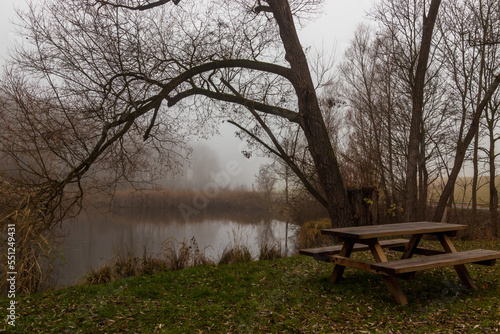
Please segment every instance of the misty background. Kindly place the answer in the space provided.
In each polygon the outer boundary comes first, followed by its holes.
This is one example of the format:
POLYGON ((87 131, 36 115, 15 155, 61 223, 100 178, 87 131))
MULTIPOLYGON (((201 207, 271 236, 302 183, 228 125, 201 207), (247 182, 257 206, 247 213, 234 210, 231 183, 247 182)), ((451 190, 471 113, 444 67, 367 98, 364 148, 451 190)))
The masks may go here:
MULTIPOLYGON (((216 133, 206 138, 198 138, 190 143, 194 150, 188 160, 180 168, 180 173, 169 175, 158 183, 162 186, 181 188, 195 184, 204 185, 204 181, 209 174, 224 170, 228 163, 237 163, 241 168, 241 172, 235 177, 231 178, 229 188, 245 187, 251 190, 260 166, 270 162, 269 158, 253 155, 248 159, 241 152, 247 149, 246 143, 235 136, 236 127, 227 123, 220 123, 216 133)), ((298 32, 305 47, 313 52, 322 50, 328 55, 334 55, 334 59, 340 60, 354 34, 355 29, 358 24, 369 21, 366 14, 373 4, 373 0, 329 0, 325 5, 325 13, 312 22, 304 22, 306 27, 298 32)), ((25 1, 3 0, 0 4, 0 64, 3 68, 10 51, 14 48, 16 43, 24 43, 16 34, 16 27, 12 21, 17 21, 15 9, 27 7, 25 1)))

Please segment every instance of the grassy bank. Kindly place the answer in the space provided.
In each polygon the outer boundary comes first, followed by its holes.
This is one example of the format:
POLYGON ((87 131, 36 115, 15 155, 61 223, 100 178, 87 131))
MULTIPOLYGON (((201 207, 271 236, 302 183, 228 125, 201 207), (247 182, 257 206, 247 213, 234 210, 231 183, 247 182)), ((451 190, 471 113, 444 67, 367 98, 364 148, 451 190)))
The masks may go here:
MULTIPOLYGON (((332 265, 313 261, 306 257, 298 256, 270 261, 257 261, 227 265, 212 265, 124 279, 106 284, 81 286, 40 294, 17 296, 17 318, 15 331, 4 322, 7 332, 32 333, 202 333, 210 332, 223 333, 405 333, 493 333, 500 328, 500 265, 493 267, 469 266, 472 275, 480 291, 468 291, 461 288, 452 267, 419 273, 413 281, 401 281, 411 305, 404 307, 393 303, 386 288, 378 276, 355 270, 347 270, 342 284, 332 285, 329 281, 332 265)), ((461 250, 477 248, 500 249, 500 241, 463 242, 456 240, 456 247, 461 250)), ((10 301, 2 297, 2 319, 6 318, 5 307, 10 301)), ((424 241, 429 245, 437 247, 436 242, 424 241)))

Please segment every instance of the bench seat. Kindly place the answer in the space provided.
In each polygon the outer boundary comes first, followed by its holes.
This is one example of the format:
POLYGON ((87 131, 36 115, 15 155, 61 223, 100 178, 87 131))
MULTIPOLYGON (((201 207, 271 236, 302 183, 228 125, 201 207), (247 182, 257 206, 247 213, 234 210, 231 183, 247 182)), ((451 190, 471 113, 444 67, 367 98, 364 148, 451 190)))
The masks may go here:
POLYGON ((377 263, 372 263, 369 267, 373 270, 391 275, 395 275, 409 273, 423 270, 443 267, 460 265, 470 263, 474 263, 486 265, 493 265, 496 259, 500 258, 500 251, 478 249, 476 250, 441 254, 425 257, 418 257, 387 262, 377 263))
MULTIPOLYGON (((315 260, 329 262, 329 256, 339 254, 342 249, 343 245, 337 245, 335 246, 321 247, 317 248, 301 249, 299 250, 299 254, 308 256, 312 256, 315 260)), ((380 245, 384 248, 392 248, 403 247, 407 245, 409 241, 408 239, 391 239, 389 240, 381 240, 380 245)), ((369 246, 362 244, 355 244, 352 252, 369 250, 369 246)))

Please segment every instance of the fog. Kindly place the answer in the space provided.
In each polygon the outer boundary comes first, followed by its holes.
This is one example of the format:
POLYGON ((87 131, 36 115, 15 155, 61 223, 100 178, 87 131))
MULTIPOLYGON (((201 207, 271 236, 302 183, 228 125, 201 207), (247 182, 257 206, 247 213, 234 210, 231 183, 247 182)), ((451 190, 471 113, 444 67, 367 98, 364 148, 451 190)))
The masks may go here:
MULTIPOLYGON (((313 22, 302 22, 308 25, 299 32, 304 47, 311 47, 317 50, 322 50, 328 54, 333 53, 336 60, 340 60, 344 51, 353 35, 356 26, 363 21, 367 21, 366 14, 375 0, 327 0, 325 6, 325 13, 313 22)), ((220 134, 213 136, 207 140, 201 138, 192 142, 195 147, 202 143, 214 151, 221 171, 230 163, 237 163, 241 172, 230 180, 230 187, 237 187, 242 185, 251 188, 260 165, 269 161, 269 159, 255 156, 249 159, 245 158, 241 152, 246 148, 245 143, 234 135, 237 128, 227 123, 221 123, 218 130, 220 134)), ((22 39, 15 34, 16 28, 12 22, 17 20, 14 8, 26 8, 26 1, 12 0, 3 0, 0 4, 0 64, 4 67, 5 60, 9 54, 9 50, 13 48, 13 42, 22 43, 22 39)), ((184 176, 177 175, 176 178, 189 178, 188 172, 196 168, 191 162, 191 167, 184 165, 184 176)))
POLYGON ((269 158, 259 157, 255 155, 248 159, 241 153, 247 147, 245 142, 235 136, 236 127, 227 123, 222 123, 219 127, 220 135, 215 135, 207 140, 199 140, 192 143, 197 148, 207 147, 212 150, 216 156, 217 164, 218 162, 217 170, 211 170, 215 173, 223 171, 227 168, 228 164, 235 163, 240 167, 238 174, 230 179, 230 187, 234 188, 240 186, 244 186, 251 188, 257 173, 261 164, 269 163, 269 158))

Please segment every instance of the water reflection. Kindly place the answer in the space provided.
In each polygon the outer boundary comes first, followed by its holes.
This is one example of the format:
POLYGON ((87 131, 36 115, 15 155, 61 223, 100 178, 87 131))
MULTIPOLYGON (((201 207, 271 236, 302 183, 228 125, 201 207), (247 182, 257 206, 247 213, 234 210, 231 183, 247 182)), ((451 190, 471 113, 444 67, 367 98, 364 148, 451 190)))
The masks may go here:
POLYGON ((57 261, 52 284, 57 287, 74 284, 91 268, 97 268, 116 254, 142 256, 145 249, 150 253, 155 255, 161 252, 162 244, 167 240, 179 241, 195 239, 200 249, 205 251, 206 255, 215 260, 219 259, 225 247, 232 244, 247 245, 255 259, 258 255, 261 245, 280 245, 282 250, 291 255, 295 250, 295 244, 293 240, 298 226, 274 219, 267 215, 256 213, 252 215, 239 213, 209 214, 194 216, 187 221, 181 216, 163 210, 131 211, 123 210, 115 213, 84 213, 75 219, 71 219, 63 223, 62 231, 65 235, 62 258, 57 261))

